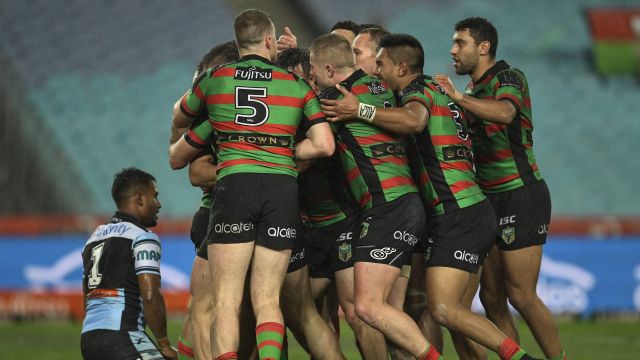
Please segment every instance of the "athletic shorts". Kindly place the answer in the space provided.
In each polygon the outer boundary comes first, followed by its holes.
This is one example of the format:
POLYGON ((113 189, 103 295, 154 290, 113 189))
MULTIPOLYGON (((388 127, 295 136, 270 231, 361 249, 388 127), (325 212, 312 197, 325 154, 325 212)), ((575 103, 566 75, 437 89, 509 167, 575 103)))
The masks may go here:
POLYGON ((322 227, 310 228, 307 244, 307 253, 310 277, 315 278, 326 278, 333 279, 335 272, 353 267, 354 262, 353 255, 353 251, 355 247, 355 240, 359 233, 360 227, 359 215, 353 214, 338 222, 322 227))
POLYGON ((300 219, 296 232, 296 238, 294 246, 291 253, 290 258, 289 264, 287 269, 287 273, 291 273, 296 271, 304 267, 307 263, 306 239, 308 235, 308 230, 307 225, 302 222, 300 219))
POLYGON ((200 207, 194 215, 193 217, 190 234, 190 238, 194 245, 197 253, 200 248, 200 246, 203 242, 206 236, 209 221, 210 209, 205 207, 200 207))
POLYGON ((392 201, 363 211, 361 227, 359 237, 356 241, 355 262, 368 262, 386 264, 400 268, 404 265, 411 265, 411 254, 425 231, 425 211, 418 193, 410 193, 392 201))
POLYGON ((471 273, 477 273, 493 244, 495 229, 495 216, 489 201, 485 199, 477 204, 435 216, 431 220, 432 227, 428 237, 428 245, 425 255, 425 267, 447 267, 459 269, 471 273))
POLYGON ((207 244, 220 243, 241 243, 253 241, 258 245, 275 250, 293 249, 296 237, 296 228, 300 215, 298 208, 298 185, 295 177, 278 174, 239 173, 228 175, 217 181, 212 207, 207 235, 207 244))
POLYGON ((551 202, 549 190, 545 181, 541 180, 534 183, 512 190, 494 194, 486 194, 494 209, 497 222, 496 243, 501 250, 515 250, 532 246, 545 244, 549 227, 551 211, 551 202))
POLYGON ((92 330, 81 334, 81 352, 84 360, 90 360, 163 360, 164 358, 155 345, 145 332, 140 331, 92 330))

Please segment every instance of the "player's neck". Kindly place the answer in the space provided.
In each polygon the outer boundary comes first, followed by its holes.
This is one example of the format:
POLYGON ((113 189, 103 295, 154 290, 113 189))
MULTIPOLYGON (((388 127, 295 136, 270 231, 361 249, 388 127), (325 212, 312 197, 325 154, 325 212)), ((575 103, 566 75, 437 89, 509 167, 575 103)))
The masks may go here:
POLYGON ((424 75, 421 73, 410 73, 412 74, 407 74, 399 79, 398 84, 399 89, 393 89, 395 93, 396 92, 402 91, 404 89, 415 79, 419 76, 424 75))
POLYGON ((470 74, 471 78, 474 83, 478 81, 489 69, 495 65, 496 61, 495 59, 488 59, 483 61, 479 61, 478 65, 475 68, 470 74))
POLYGON ((241 58, 245 56, 252 55, 257 55, 271 61, 269 50, 265 48, 258 49, 252 48, 254 49, 239 49, 239 54, 241 58))

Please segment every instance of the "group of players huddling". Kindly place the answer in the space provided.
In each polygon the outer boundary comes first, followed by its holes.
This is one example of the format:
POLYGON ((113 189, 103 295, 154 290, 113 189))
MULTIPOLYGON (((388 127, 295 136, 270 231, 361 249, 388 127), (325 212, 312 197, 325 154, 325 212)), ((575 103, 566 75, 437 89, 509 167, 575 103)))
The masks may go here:
POLYGON ((442 343, 441 325, 449 330, 460 359, 487 359, 487 348, 508 360, 533 359, 520 345, 507 302, 522 315, 547 359, 566 359, 553 318, 535 292, 551 211, 550 195, 532 154, 532 122, 530 97, 524 73, 502 61, 496 61, 497 31, 485 18, 467 18, 455 24, 451 53, 457 74, 471 76, 465 93, 458 91, 446 75, 423 75, 425 58, 421 43, 411 35, 389 33, 378 25, 339 21, 330 32, 315 39, 308 49, 297 48, 297 39, 288 27, 278 39, 270 17, 258 9, 241 11, 234 21, 235 41, 215 46, 199 63, 191 89, 174 104, 169 160, 173 170, 189 166, 190 182, 203 189, 203 201, 193 220, 191 236, 198 252, 192 269, 189 311, 176 351, 167 337, 165 307, 159 287, 160 241, 148 228, 155 225, 159 205, 154 177, 135 168, 126 169, 117 175, 111 192, 118 209, 111 222, 96 229, 83 250, 86 314, 80 346, 85 359, 286 359, 286 325, 313 359, 345 359, 338 344, 337 304, 353 330, 362 359, 441 359, 442 343), (478 286, 487 317, 469 311, 478 286), (146 322, 153 333, 156 345, 144 332, 146 322))

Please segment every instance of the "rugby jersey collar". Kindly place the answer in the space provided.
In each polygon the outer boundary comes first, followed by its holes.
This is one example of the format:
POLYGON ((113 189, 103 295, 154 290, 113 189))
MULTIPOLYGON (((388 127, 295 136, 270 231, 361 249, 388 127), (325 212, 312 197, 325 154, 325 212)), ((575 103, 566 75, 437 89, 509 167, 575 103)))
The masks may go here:
POLYGON ((510 67, 504 60, 500 60, 490 68, 475 82, 474 81, 474 85, 476 85, 485 81, 488 77, 492 77, 500 71, 501 71, 510 67))
POLYGON ((357 69, 359 70, 354 71, 351 75, 341 82, 339 83, 348 90, 351 91, 353 84, 361 78, 367 75, 362 69, 357 69))
POLYGON ((142 229, 146 231, 148 231, 144 225, 135 217, 132 215, 122 211, 119 210, 115 212, 115 213, 112 217, 110 223, 114 223, 127 222, 131 223, 142 229))
POLYGON ((274 65, 274 63, 270 60, 259 55, 255 54, 249 54, 244 56, 239 60, 259 60, 266 63, 270 65, 274 65))

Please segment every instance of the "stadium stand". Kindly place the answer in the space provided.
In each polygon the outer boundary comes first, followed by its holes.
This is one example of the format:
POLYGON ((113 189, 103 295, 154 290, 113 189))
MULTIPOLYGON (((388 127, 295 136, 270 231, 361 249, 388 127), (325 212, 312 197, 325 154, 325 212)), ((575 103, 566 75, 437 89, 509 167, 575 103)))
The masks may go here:
MULTIPOLYGON (((170 105, 189 86, 193 65, 210 45, 232 38, 232 22, 235 10, 225 1, 194 1, 187 6, 171 1, 67 1, 64 6, 40 0, 27 2, 7 2, 0 13, 0 55, 16 75, 16 84, 3 83, 3 87, 22 92, 33 114, 29 119, 58 149, 72 171, 67 179, 58 177, 52 181, 75 182, 86 189, 90 209, 80 209, 96 213, 108 212, 111 205, 108 190, 112 174, 122 167, 133 165, 146 169, 157 176, 162 190, 163 213, 172 216, 188 216, 194 209, 199 194, 187 185, 184 172, 172 172, 167 165, 166 154, 170 105)), ((409 1, 401 7, 389 7, 385 1, 340 0, 327 7, 323 2, 299 0, 327 31, 337 20, 352 19, 358 22, 379 23, 394 32, 409 32, 419 37, 427 51, 426 73, 444 72, 454 76, 448 54, 453 24, 463 17, 474 15, 489 17, 499 29, 519 29, 501 33, 499 57, 522 69, 528 76, 532 93, 537 158, 552 192, 555 215, 635 215, 638 207, 629 194, 640 174, 639 166, 630 166, 630 160, 637 156, 637 134, 640 126, 635 118, 640 111, 640 86, 631 78, 604 78, 595 73, 589 59, 591 40, 584 10, 590 6, 634 5, 634 0, 594 0, 554 2, 553 11, 549 11, 549 0, 527 4, 527 19, 520 10, 521 3, 504 0, 461 1, 444 3, 436 1, 409 1)), ((465 79, 457 76, 458 87, 464 86, 465 79)))

